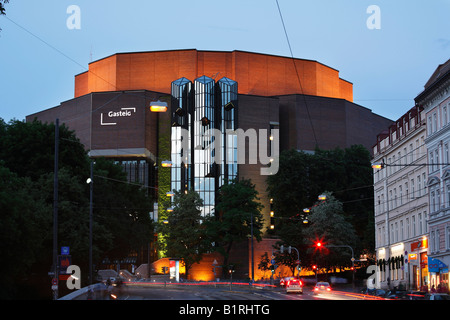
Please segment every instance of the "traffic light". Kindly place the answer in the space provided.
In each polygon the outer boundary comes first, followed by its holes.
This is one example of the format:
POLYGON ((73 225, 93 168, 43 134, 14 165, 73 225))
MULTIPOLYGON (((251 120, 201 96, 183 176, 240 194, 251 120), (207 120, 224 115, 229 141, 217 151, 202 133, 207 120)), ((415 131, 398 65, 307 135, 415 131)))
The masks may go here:
POLYGON ((272 231, 275 227, 274 209, 273 206, 273 198, 271 198, 270 201, 270 229, 272 229, 272 231))
POLYGON ((316 245, 316 247, 320 248, 321 246, 322 248, 322 243, 321 242, 317 242, 316 245))
POLYGON ((313 265, 312 268, 314 272, 317 270, 317 265, 313 265))

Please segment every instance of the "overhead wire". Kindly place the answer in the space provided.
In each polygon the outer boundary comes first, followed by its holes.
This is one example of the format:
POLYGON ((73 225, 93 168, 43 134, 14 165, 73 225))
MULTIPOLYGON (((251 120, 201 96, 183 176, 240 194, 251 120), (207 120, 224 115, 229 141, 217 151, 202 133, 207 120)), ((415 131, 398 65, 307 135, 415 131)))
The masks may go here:
POLYGON ((316 135, 314 127, 310 113, 306 98, 300 78, 296 62, 293 53, 286 27, 284 21, 281 9, 278 0, 276 0, 276 2, 281 20, 284 31, 291 56, 294 66, 297 78, 299 83, 301 95, 302 95, 307 113, 316 145, 316 147, 319 147, 318 141, 316 135))

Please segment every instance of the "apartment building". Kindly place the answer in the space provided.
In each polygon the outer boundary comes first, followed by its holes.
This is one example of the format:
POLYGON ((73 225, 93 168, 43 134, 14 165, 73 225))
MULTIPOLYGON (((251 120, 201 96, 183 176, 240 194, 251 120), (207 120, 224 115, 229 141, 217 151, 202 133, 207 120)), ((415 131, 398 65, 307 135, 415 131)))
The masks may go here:
POLYGON ((429 201, 429 217, 428 221, 429 235, 429 253, 427 262, 429 270, 429 287, 434 287, 440 291, 448 292, 449 277, 448 268, 450 261, 450 142, 450 59, 446 63, 439 65, 424 87, 424 91, 415 98, 416 104, 422 106, 427 120, 426 143, 428 162, 428 178, 427 182, 429 201))
POLYGON ((416 106, 408 111, 391 126, 377 136, 377 141, 373 148, 374 163, 379 165, 374 167, 374 194, 375 236, 377 263, 378 268, 377 277, 379 287, 384 288, 402 287, 409 289, 418 289, 428 283, 427 257, 428 237, 427 219, 429 210, 427 192, 427 155, 425 142, 426 132, 425 114, 422 107, 416 106))

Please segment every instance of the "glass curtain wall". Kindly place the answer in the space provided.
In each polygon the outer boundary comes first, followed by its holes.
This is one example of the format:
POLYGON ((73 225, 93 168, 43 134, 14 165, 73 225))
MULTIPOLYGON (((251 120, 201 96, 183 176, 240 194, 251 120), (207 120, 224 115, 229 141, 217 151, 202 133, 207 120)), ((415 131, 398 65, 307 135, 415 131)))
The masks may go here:
POLYGON ((234 134, 226 135, 227 130, 235 131, 237 122, 236 116, 237 112, 237 82, 224 77, 215 83, 214 79, 203 76, 196 79, 193 83, 185 78, 178 79, 172 83, 172 96, 175 101, 172 107, 172 131, 171 142, 172 164, 172 190, 186 191, 192 188, 198 192, 204 203, 202 210, 203 216, 213 213, 215 201, 215 192, 225 181, 237 178, 237 138, 234 134), (220 154, 216 148, 221 148, 220 154), (214 133, 211 129, 217 129, 214 133))
POLYGON ((191 111, 192 107, 192 84, 187 78, 182 78, 172 82, 172 96, 175 100, 172 116, 171 141, 171 159, 172 163, 171 174, 171 190, 185 191, 191 188, 191 183, 190 174, 192 170, 190 150, 182 147, 191 145, 190 136, 185 133, 187 133, 192 123, 191 111), (187 144, 185 143, 184 139, 187 139, 187 144))
POLYGON ((227 180, 230 181, 237 178, 237 136, 233 134, 236 129, 237 119, 236 120, 237 112, 237 82, 225 77, 218 81, 218 97, 217 101, 218 111, 220 110, 219 119, 220 130, 222 134, 223 159, 219 162, 220 173, 218 181, 218 187, 222 186, 227 180))

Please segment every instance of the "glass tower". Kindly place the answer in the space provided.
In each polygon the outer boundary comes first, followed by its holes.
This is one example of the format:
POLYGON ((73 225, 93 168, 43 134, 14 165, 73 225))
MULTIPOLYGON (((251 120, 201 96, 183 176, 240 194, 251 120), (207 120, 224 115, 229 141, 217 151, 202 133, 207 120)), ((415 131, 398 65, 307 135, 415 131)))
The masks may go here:
POLYGON ((223 78, 218 81, 206 76, 196 78, 193 83, 184 77, 172 82, 172 96, 176 102, 172 105, 171 155, 172 159, 171 186, 172 190, 183 191, 194 189, 203 200, 202 215, 208 215, 214 212, 216 191, 227 181, 237 178, 237 137, 229 131, 235 131, 237 120, 237 82, 227 78, 223 78))

